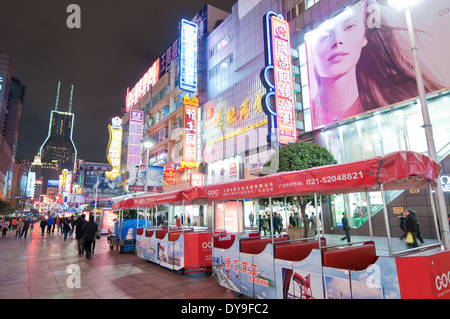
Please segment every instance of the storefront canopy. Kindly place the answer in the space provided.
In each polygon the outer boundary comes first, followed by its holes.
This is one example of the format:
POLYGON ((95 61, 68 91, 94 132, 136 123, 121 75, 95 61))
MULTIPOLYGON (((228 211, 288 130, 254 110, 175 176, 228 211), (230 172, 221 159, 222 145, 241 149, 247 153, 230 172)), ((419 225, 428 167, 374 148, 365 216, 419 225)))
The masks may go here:
MULTIPOLYGON (((281 172, 254 179, 224 183, 202 187, 197 187, 175 192, 154 195, 133 199, 133 207, 144 207, 157 204, 185 201, 191 201, 198 198, 202 198, 214 201, 291 196, 303 196, 316 194, 333 194, 352 193, 368 191, 379 191, 382 184, 385 190, 406 189, 419 189, 428 188, 428 182, 435 188, 441 166, 426 156, 419 153, 407 151, 400 151, 369 159, 350 163, 317 167, 300 171, 281 172)), ((130 208, 130 199, 122 202, 115 203, 112 208, 130 208)))

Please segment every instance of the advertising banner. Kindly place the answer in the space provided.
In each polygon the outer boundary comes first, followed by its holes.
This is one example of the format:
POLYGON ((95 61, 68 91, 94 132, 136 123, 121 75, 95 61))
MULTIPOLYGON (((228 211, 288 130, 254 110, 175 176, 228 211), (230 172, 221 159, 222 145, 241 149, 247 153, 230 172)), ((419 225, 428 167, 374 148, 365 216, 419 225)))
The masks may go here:
POLYGON ((127 170, 129 171, 134 169, 140 166, 141 162, 141 153, 142 147, 141 142, 143 131, 143 127, 144 115, 143 111, 137 111, 133 110, 130 112, 129 129, 128 151, 127 164, 127 170))
MULTIPOLYGON (((305 35, 307 55, 309 90, 313 129, 386 106, 401 102, 418 96, 418 92, 411 48, 404 11, 380 4, 374 0, 362 0, 342 12, 333 18, 322 23, 305 35)), ((436 0, 432 1, 421 1, 410 8, 426 93, 450 87, 450 64, 447 57, 450 47, 447 33, 450 28, 450 23, 447 0, 436 0)))

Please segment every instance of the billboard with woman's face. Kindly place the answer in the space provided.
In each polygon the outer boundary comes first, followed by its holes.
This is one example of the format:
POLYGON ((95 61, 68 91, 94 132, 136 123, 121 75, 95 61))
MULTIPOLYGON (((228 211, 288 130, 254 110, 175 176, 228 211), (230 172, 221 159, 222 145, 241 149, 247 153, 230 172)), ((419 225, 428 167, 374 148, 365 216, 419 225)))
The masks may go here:
MULTIPOLYGON (((322 23, 305 35, 308 64, 308 74, 312 120, 315 128, 346 119, 365 112, 404 101, 418 96, 418 92, 413 58, 404 12, 378 3, 376 0, 361 0, 331 19, 322 23)), ((450 13, 444 14, 449 6, 447 0, 435 0, 433 1, 423 1, 411 8, 416 38, 426 93, 449 87, 450 64, 446 59, 446 54, 450 49, 450 42, 446 33, 450 28, 450 13)))

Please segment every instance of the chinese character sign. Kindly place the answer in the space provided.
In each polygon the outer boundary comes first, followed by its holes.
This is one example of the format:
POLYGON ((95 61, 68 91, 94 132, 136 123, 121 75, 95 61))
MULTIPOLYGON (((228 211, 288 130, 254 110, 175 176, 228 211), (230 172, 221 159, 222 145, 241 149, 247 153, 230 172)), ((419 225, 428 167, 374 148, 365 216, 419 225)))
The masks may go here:
POLYGON ((197 24, 186 20, 182 18, 180 25, 180 54, 179 61, 180 65, 179 69, 180 75, 179 77, 180 81, 180 90, 192 92, 197 92, 197 69, 198 47, 198 28, 197 24))
POLYGON ((272 48, 274 67, 275 92, 276 104, 278 136, 278 140, 280 144, 296 143, 296 125, 294 103, 293 84, 292 69, 290 55, 290 50, 289 27, 287 21, 283 20, 276 16, 271 16, 272 28, 272 48))
POLYGON ((127 167, 128 171, 136 166, 140 166, 141 162, 141 141, 143 129, 143 111, 136 111, 132 110, 130 113, 129 130, 128 156, 127 159, 127 167))
POLYGON ((270 10, 266 15, 264 21, 265 25, 266 55, 266 67, 262 72, 264 85, 268 88, 268 92, 263 96, 262 102, 263 108, 269 119, 269 133, 270 140, 275 141, 279 144, 295 143, 297 139, 296 136, 296 125, 293 84, 292 68, 290 50, 289 25, 281 16, 270 10))
POLYGON ((184 97, 183 101, 184 113, 184 132, 183 155, 183 161, 188 162, 196 162, 197 156, 197 117, 198 101, 196 97, 189 99, 188 97, 184 97))

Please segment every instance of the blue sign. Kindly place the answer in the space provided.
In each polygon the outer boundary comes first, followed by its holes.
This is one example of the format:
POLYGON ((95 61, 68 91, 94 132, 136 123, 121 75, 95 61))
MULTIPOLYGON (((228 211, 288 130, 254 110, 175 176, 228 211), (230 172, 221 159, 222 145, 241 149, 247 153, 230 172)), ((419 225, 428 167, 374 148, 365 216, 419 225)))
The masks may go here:
POLYGON ((196 92, 197 90, 197 73, 198 65, 197 67, 198 53, 198 24, 182 19, 180 23, 180 45, 179 64, 180 62, 179 71, 179 86, 181 91, 196 92))

